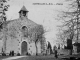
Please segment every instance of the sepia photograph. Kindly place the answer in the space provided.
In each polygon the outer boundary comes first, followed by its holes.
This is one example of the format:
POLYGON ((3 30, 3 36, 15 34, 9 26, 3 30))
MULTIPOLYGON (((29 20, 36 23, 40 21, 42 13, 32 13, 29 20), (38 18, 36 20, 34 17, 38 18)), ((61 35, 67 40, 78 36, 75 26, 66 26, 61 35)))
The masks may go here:
POLYGON ((0 0, 0 60, 80 60, 80 25, 80 0, 0 0))

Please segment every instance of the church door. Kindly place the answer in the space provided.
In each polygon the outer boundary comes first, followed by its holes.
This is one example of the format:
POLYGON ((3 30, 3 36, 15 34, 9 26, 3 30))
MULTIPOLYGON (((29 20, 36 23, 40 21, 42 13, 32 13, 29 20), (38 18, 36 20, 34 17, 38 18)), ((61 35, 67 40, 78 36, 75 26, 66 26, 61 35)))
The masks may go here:
POLYGON ((27 51, 27 42, 25 41, 23 41, 21 45, 21 53, 22 55, 26 55, 27 51))

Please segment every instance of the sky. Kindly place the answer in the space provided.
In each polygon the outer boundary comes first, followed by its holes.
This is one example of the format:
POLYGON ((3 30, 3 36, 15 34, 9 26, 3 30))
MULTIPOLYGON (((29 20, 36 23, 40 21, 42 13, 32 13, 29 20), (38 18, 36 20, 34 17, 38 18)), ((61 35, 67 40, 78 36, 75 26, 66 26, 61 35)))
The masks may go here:
POLYGON ((57 41, 56 35, 58 30, 57 29, 57 25, 61 24, 60 23, 57 19, 56 21, 57 15, 60 13, 58 12, 64 10, 65 6, 65 4, 63 0, 10 0, 9 2, 10 6, 8 11, 7 12, 7 16, 8 20, 11 20, 19 18, 19 14, 18 13, 22 7, 24 5, 29 12, 28 13, 28 18, 35 22, 39 24, 42 24, 46 30, 48 30, 48 32, 46 32, 45 36, 47 41, 50 41, 52 45, 52 46, 56 44, 56 39, 57 41), (50 4, 50 5, 47 4, 51 3, 50 4), (40 4, 37 4, 38 3, 40 4), (43 4, 44 3, 46 4, 43 4), (60 4, 62 5, 59 5, 60 4))

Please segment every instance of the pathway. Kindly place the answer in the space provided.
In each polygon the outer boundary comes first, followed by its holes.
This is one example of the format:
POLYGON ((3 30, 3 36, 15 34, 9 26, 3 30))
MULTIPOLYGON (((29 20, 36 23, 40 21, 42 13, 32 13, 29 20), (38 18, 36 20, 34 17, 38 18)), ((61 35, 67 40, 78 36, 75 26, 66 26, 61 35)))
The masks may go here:
POLYGON ((18 59, 24 57, 28 57, 26 56, 14 56, 16 57, 11 57, 3 59, 1 60, 9 60, 18 59))

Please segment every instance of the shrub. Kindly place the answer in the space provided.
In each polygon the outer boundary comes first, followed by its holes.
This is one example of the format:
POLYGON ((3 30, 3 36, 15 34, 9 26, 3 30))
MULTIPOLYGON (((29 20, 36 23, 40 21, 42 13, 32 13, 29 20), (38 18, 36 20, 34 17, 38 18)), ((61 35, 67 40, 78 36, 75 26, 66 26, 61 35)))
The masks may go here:
POLYGON ((3 51, 2 56, 6 56, 6 55, 3 51))
POLYGON ((20 53, 17 53, 17 56, 20 56, 20 53))

